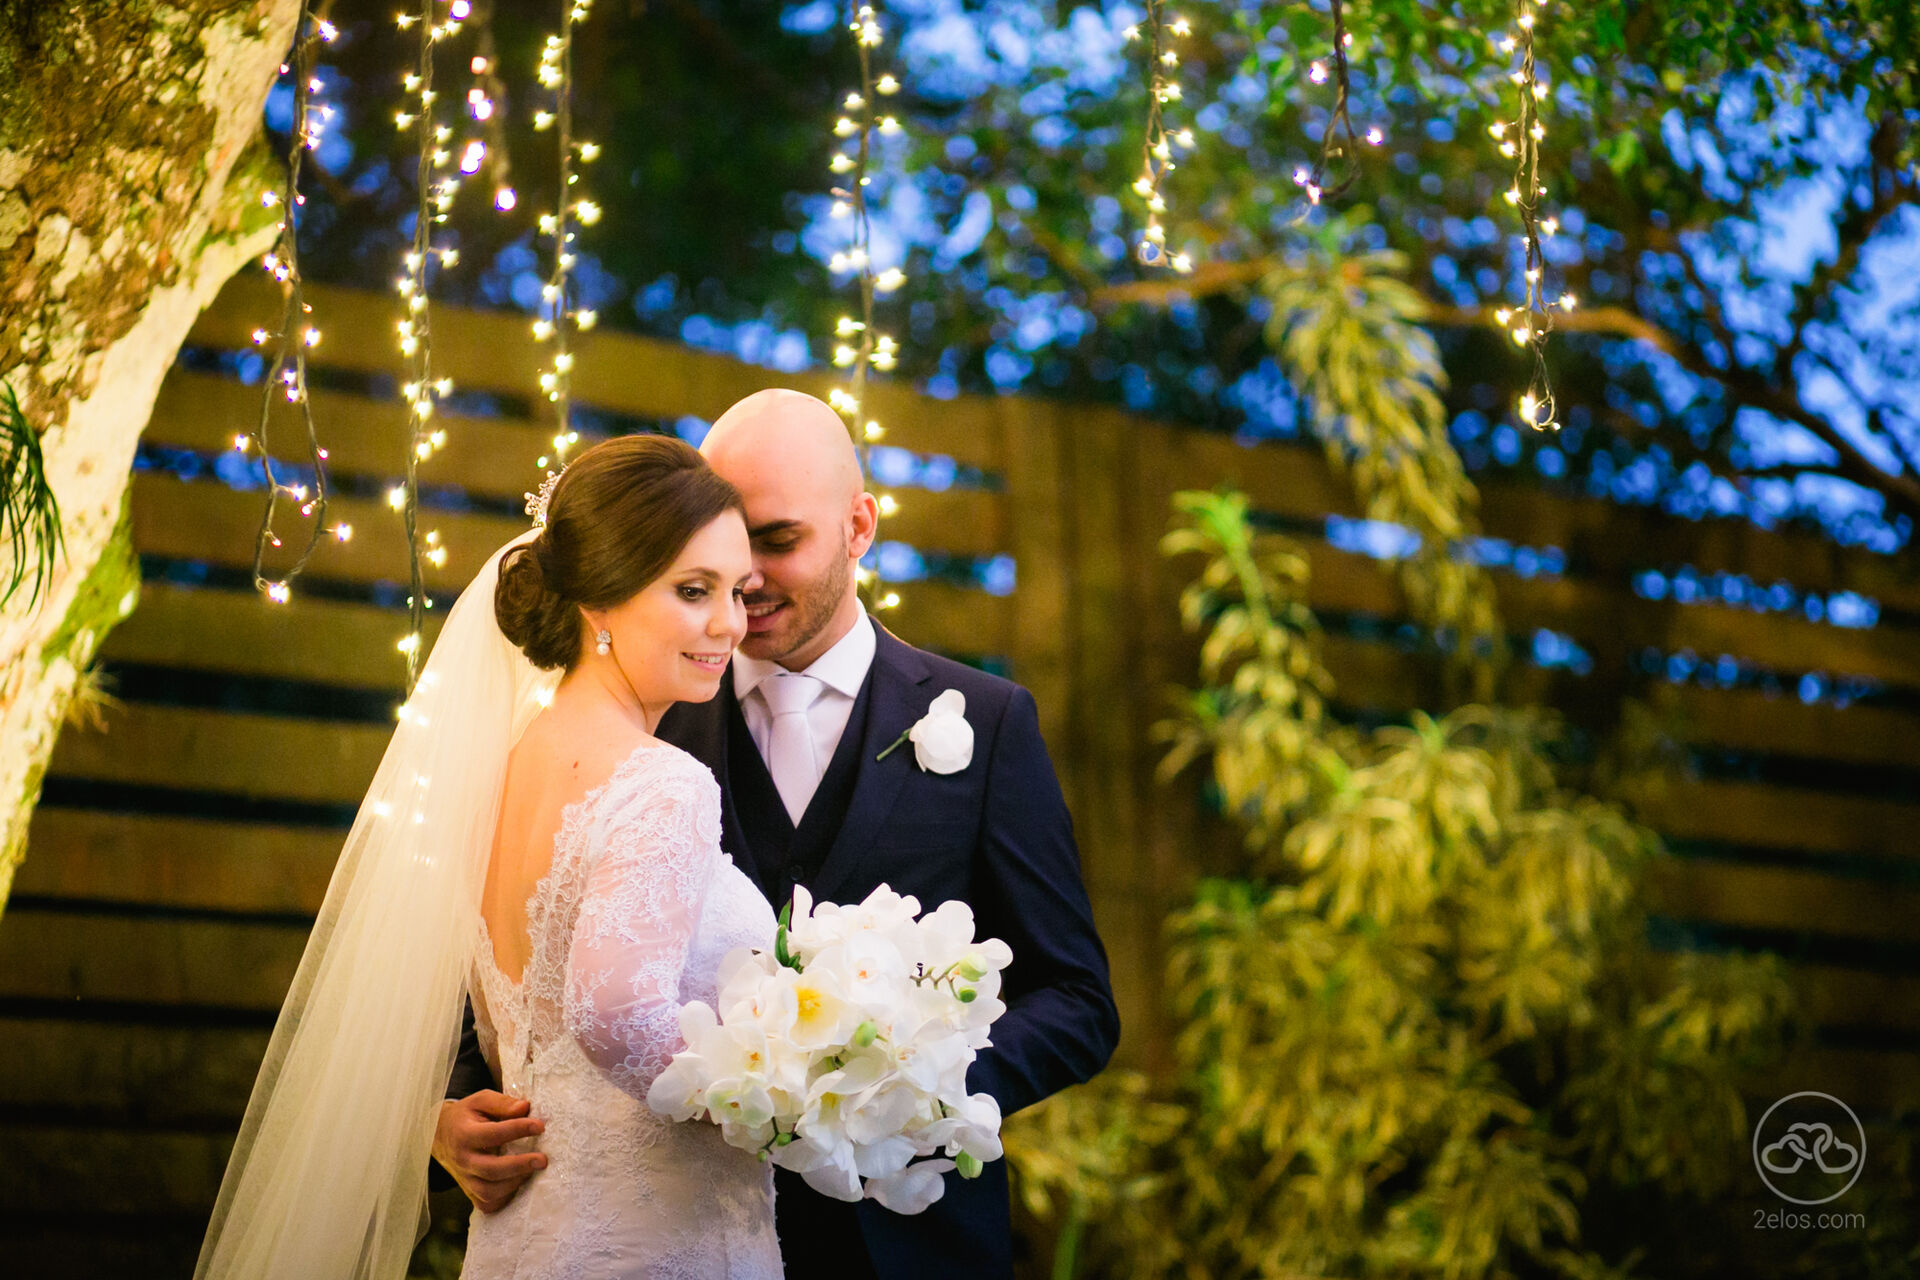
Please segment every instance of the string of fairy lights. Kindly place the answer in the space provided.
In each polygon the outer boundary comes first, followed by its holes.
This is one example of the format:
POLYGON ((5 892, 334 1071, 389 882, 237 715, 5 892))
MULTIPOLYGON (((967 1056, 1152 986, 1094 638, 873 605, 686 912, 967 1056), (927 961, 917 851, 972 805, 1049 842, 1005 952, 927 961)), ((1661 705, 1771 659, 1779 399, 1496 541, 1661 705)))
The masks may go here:
POLYGON ((484 163, 496 213, 509 214, 518 206, 518 196, 512 184, 509 155, 505 139, 505 114, 506 90, 499 71, 499 58, 494 40, 492 0, 481 0, 475 4, 471 23, 475 30, 474 51, 468 64, 473 80, 466 94, 467 118, 478 127, 478 136, 469 136, 461 148, 461 172, 473 175, 484 163))
MULTIPOLYGON (((895 266, 876 272, 873 260, 869 198, 877 137, 895 137, 903 131, 896 116, 880 112, 877 100, 897 95, 901 84, 892 73, 875 73, 875 56, 885 39, 878 13, 872 5, 857 4, 849 24, 857 54, 861 85, 844 98, 832 130, 835 143, 829 167, 832 176, 830 218, 850 223, 846 248, 833 252, 828 264, 831 274, 852 278, 858 302, 858 318, 843 314, 835 324, 834 367, 845 370, 845 384, 831 388, 828 401, 844 419, 866 465, 869 448, 884 437, 885 429, 868 406, 869 373, 891 371, 897 364, 899 345, 893 336, 876 330, 875 296, 893 293, 907 281, 904 271, 895 266)), ((885 491, 877 495, 882 518, 898 511, 897 498, 885 491)), ((875 608, 886 609, 899 605, 898 592, 887 591, 874 595, 875 608)), ((871 583, 873 578, 863 569, 862 582, 871 583)))
MULTIPOLYGON (((1150 74, 1148 116, 1143 138, 1141 169, 1131 188, 1145 203, 1146 219, 1135 253, 1140 263, 1150 267, 1168 267, 1184 275, 1193 269, 1192 258, 1184 252, 1169 252, 1164 217, 1168 208, 1163 184, 1175 168, 1174 145, 1190 151, 1196 143, 1190 127, 1169 131, 1166 125, 1166 107, 1182 100, 1182 89, 1176 75, 1181 60, 1173 41, 1191 36, 1191 23, 1184 17, 1166 14, 1164 0, 1146 0, 1146 41, 1150 74)), ((1127 43, 1142 41, 1141 26, 1127 27, 1122 35, 1127 43)))
POLYGON ((449 0, 444 21, 438 19, 439 0, 419 0, 417 10, 396 16, 399 29, 417 31, 414 67, 403 77, 406 106, 395 114, 395 126, 403 135, 411 132, 417 151, 415 177, 417 193, 412 237, 396 287, 403 309, 397 325, 398 344, 408 372, 400 391, 410 413, 404 482, 389 492, 389 503, 401 514, 409 550, 409 628, 396 645, 406 659, 409 692, 423 662, 424 613, 433 606, 424 581, 423 563, 443 567, 448 553, 436 530, 420 530, 418 467, 446 444, 446 428, 434 424, 437 404, 453 393, 452 379, 435 376, 432 364, 432 334, 429 292, 431 269, 452 267, 458 260, 457 247, 434 245, 434 228, 446 223, 461 183, 452 148, 453 128, 440 122, 434 78, 436 46, 455 35, 472 12, 471 0, 449 0))
MULTIPOLYGON (((1320 153, 1313 167, 1298 166, 1292 176, 1312 207, 1343 195, 1359 177, 1360 170, 1355 162, 1361 142, 1351 116, 1351 58, 1355 49, 1355 35, 1348 29, 1342 0, 1330 0, 1330 14, 1332 33, 1330 56, 1313 60, 1308 66, 1308 80, 1315 85, 1333 84, 1334 96, 1321 137, 1320 153)), ((1367 145, 1377 147, 1386 141, 1383 129, 1371 125, 1364 134, 1367 145)))
MULTIPOLYGON (((397 646, 406 657, 410 691, 424 657, 425 565, 444 567, 449 551, 436 530, 421 529, 419 467, 447 442, 436 408, 452 393, 452 381, 433 370, 430 288, 434 272, 456 265, 458 248, 436 240, 465 178, 487 185, 493 209, 505 215, 518 207, 504 143, 505 89, 491 31, 492 0, 413 0, 395 23, 417 41, 395 127, 417 150, 415 219, 396 287, 402 306, 397 328, 409 424, 405 476, 387 495, 402 520, 409 547, 409 627, 397 646), (471 19, 477 32, 460 116, 444 124, 435 85, 436 50, 471 19)), ((307 354, 321 339, 303 292, 297 242, 303 161, 319 147, 335 111, 319 102, 318 49, 338 33, 303 0, 293 47, 282 70, 294 88, 286 182, 261 196, 265 207, 281 209, 280 235, 262 265, 285 292, 278 330, 256 329, 253 342, 273 355, 258 424, 233 442, 240 451, 259 451, 267 492, 253 559, 253 583, 271 602, 284 603, 323 536, 349 541, 351 525, 328 525, 327 451, 320 445, 307 388, 307 354), (298 407, 312 474, 289 474, 268 448, 268 426, 281 403, 298 407), (275 520, 288 505, 310 522, 299 555, 282 575, 270 576, 265 565, 285 544, 275 520)), ((834 118, 829 214, 847 233, 827 265, 855 305, 835 323, 831 362, 843 375, 828 395, 863 455, 886 434, 869 403, 873 375, 895 369, 901 352, 895 337, 876 328, 876 302, 906 283, 901 267, 875 267, 871 189, 883 139, 901 134, 899 119, 882 108, 902 88, 896 76, 876 69, 886 35, 875 5, 853 0, 850 23, 860 78, 834 118)), ((552 251, 531 333, 546 351, 538 383, 552 410, 554 433, 536 467, 561 466, 578 438, 573 411, 574 336, 594 328, 598 316, 578 302, 578 233, 598 222, 603 211, 583 188, 583 175, 602 149, 575 135, 574 37, 591 12, 592 0, 560 0, 560 25, 542 47, 536 79, 552 100, 531 117, 535 131, 553 133, 557 171, 553 208, 537 217, 538 233, 552 251)), ((1537 62, 1534 36, 1545 0, 1515 0, 1514 28, 1496 41, 1512 62, 1515 114, 1488 126, 1501 155, 1514 162, 1513 182, 1503 195, 1518 217, 1525 301, 1494 315, 1533 364, 1518 416, 1539 431, 1558 427, 1544 351, 1557 311, 1576 305, 1570 292, 1549 299, 1543 243, 1559 230, 1546 212, 1540 162, 1550 88, 1537 62)), ((1168 179, 1195 144, 1194 131, 1172 118, 1183 97, 1178 71, 1192 24, 1161 0, 1144 0, 1144 21, 1124 31, 1125 40, 1144 44, 1150 73, 1148 113, 1134 193, 1145 205, 1135 256, 1143 266, 1191 272, 1194 261, 1168 244, 1168 179)), ((1360 145, 1381 146, 1383 130, 1353 124, 1350 58, 1356 47, 1341 0, 1330 0, 1331 51, 1307 65, 1307 80, 1333 89, 1316 163, 1293 174, 1310 206, 1338 197, 1357 180, 1360 145)), ((899 510, 893 494, 881 493, 882 517, 899 510)), ((874 602, 883 609, 899 602, 889 591, 874 602)))
POLYGON ((576 28, 588 18, 592 0, 562 0, 559 32, 546 38, 537 74, 540 84, 554 93, 553 110, 534 113, 534 129, 556 133, 557 175, 555 210, 538 218, 539 231, 553 243, 552 268, 541 289, 541 310, 531 329, 536 340, 550 345, 550 358, 539 376, 540 388, 553 408, 556 429, 551 441, 552 455, 539 457, 535 465, 543 468, 554 462, 564 467, 567 450, 580 438, 572 423, 572 333, 589 331, 598 321, 595 310, 575 306, 574 269, 577 263, 575 226, 593 226, 602 214, 598 204, 578 189, 584 168, 600 156, 599 145, 575 137, 573 114, 573 43, 576 28))
POLYGON ((251 336, 256 347, 273 343, 258 419, 251 433, 235 436, 234 447, 242 453, 257 449, 265 478, 265 505, 257 529, 252 568, 253 585, 272 603, 289 603, 292 579, 304 570, 321 539, 330 534, 340 542, 351 538, 351 526, 343 523, 328 529, 327 451, 320 445, 307 385, 307 352, 319 343, 322 331, 310 321, 312 308, 305 300, 298 250, 298 210, 306 201, 299 188, 306 153, 319 149, 334 108, 313 102, 323 85, 316 73, 319 48, 338 34, 332 23, 314 17, 310 0, 302 0, 290 56, 279 71, 291 77, 293 92, 286 177, 283 188, 262 193, 263 207, 281 210, 277 241, 261 260, 264 271, 282 287, 284 301, 277 331, 257 328, 251 336), (312 481, 282 477, 269 444, 269 426, 278 404, 294 405, 304 431, 312 481), (307 525, 304 546, 289 568, 275 577, 266 573, 267 558, 285 545, 274 524, 282 502, 294 504, 307 525))
POLYGON ((1534 38, 1539 12, 1538 0, 1518 0, 1514 30, 1497 41, 1500 52, 1518 59, 1508 78, 1517 89, 1518 113, 1516 119, 1491 123, 1489 130, 1503 156, 1515 161, 1514 178, 1504 197, 1520 218, 1523 253, 1524 303, 1519 309, 1501 308, 1495 318, 1531 356, 1532 367, 1528 387, 1517 402, 1520 419, 1540 432, 1559 429, 1545 358, 1546 341, 1554 326, 1554 306, 1570 311, 1575 305, 1574 295, 1565 291, 1550 303, 1544 281, 1545 257, 1541 242, 1557 233, 1558 220, 1541 212, 1547 192, 1540 179, 1540 150, 1547 131, 1541 105, 1550 98, 1550 86, 1538 73, 1534 38))

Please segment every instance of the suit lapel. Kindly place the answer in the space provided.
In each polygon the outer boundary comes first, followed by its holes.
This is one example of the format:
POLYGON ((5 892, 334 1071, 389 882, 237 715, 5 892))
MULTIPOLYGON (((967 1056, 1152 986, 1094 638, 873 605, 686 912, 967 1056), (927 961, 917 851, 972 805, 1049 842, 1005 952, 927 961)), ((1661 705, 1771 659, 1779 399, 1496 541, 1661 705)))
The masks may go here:
POLYGON ((875 623, 877 643, 872 674, 871 701, 845 818, 810 887, 816 899, 829 902, 848 879, 889 814, 899 791, 917 765, 909 743, 880 760, 875 758, 923 716, 929 700, 920 686, 931 678, 931 670, 917 652, 875 623))

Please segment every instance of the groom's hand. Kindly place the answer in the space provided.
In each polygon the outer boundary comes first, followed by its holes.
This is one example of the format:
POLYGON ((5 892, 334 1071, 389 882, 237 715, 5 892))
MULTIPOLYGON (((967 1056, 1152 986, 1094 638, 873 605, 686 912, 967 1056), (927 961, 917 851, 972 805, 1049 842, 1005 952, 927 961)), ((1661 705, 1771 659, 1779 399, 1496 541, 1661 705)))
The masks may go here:
POLYGON ((543 1133, 545 1125, 530 1116, 530 1103, 493 1090, 482 1090, 463 1098, 443 1101, 437 1120, 432 1154, 482 1213, 494 1213, 505 1207, 531 1175, 547 1166, 547 1158, 539 1152, 500 1154, 500 1148, 513 1141, 543 1133))

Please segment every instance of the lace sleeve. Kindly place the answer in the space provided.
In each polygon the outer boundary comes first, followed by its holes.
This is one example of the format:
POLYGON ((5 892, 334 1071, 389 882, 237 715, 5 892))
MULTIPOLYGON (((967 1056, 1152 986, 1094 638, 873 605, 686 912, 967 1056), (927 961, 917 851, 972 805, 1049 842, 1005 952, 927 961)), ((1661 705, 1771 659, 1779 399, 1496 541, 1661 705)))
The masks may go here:
POLYGON ((565 998, 566 1025, 586 1055, 626 1092, 643 1099, 652 1081, 682 1046, 678 1030, 680 980, 704 898, 720 857, 711 777, 678 767, 650 777, 609 810, 598 838, 569 951, 565 998))

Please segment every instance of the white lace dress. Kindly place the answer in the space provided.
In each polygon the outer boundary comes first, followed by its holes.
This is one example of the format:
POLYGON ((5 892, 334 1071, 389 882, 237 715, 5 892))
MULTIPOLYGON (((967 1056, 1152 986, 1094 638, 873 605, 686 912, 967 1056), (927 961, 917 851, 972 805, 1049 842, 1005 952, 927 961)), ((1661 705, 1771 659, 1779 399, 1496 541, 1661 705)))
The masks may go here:
POLYGON ((537 1145, 550 1159, 502 1212, 472 1218, 463 1276, 479 1280, 534 1277, 769 1280, 783 1273, 774 1226, 772 1168, 723 1142, 718 1128, 705 1122, 673 1123, 649 1111, 644 1100, 649 1085, 679 1048, 678 1011, 685 1001, 715 1003, 718 962, 735 946, 771 947, 777 924, 765 898, 720 849, 720 796, 711 772, 686 753, 665 744, 647 744, 627 759, 604 784, 564 812, 549 872, 528 901, 530 959, 519 985, 498 970, 483 921, 472 990, 480 1042, 506 1093, 528 1097, 546 1132, 516 1148, 537 1145))

